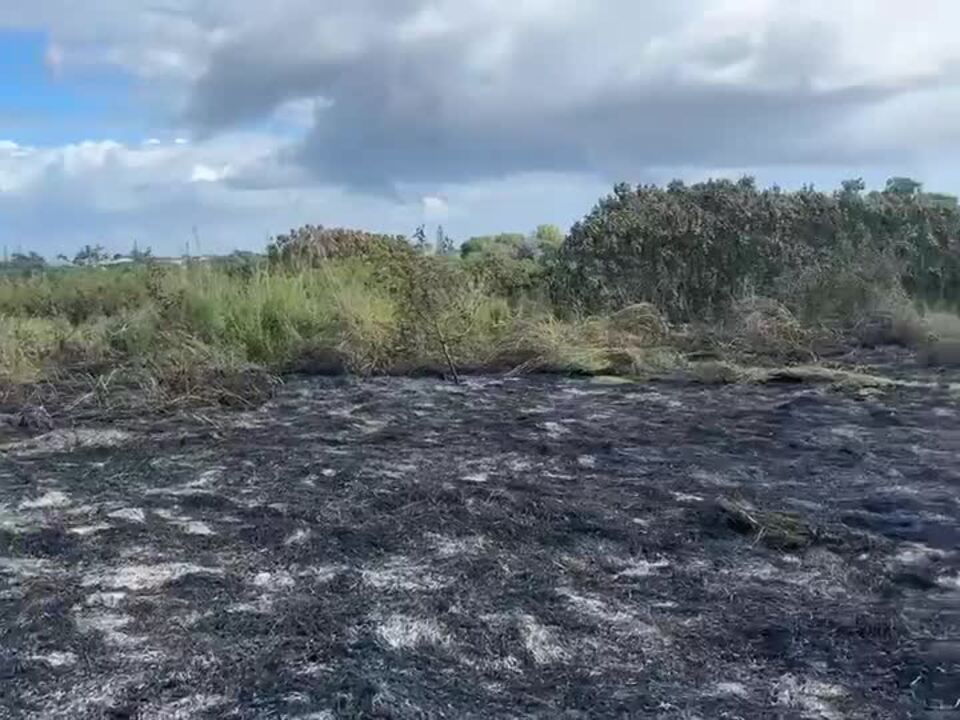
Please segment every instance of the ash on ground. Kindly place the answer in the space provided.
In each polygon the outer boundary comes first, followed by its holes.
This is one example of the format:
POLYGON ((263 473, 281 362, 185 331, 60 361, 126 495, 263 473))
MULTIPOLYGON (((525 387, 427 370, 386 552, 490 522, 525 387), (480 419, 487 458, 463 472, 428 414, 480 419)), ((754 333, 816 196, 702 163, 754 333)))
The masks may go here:
POLYGON ((751 718, 905 718, 954 706, 960 695, 960 409, 948 386, 906 386, 858 396, 809 385, 708 387, 682 383, 608 385, 588 380, 479 378, 457 387, 430 380, 301 380, 288 383, 276 399, 257 411, 60 429, 5 444, 0 461, 0 717, 51 718, 751 718))

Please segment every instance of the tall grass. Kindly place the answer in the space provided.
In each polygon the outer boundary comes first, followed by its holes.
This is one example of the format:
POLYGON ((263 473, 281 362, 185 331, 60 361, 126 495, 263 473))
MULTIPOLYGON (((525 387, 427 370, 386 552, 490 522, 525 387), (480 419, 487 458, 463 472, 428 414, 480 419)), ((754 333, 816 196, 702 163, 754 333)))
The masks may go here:
POLYGON ((474 283, 451 283, 453 290, 431 309, 431 323, 410 308, 409 294, 398 293, 373 264, 355 260, 339 260, 318 268, 273 271, 263 268, 245 277, 199 263, 182 267, 111 270, 87 269, 45 277, 8 281, 0 285, 0 371, 6 379, 31 380, 68 360, 77 364, 99 362, 162 369, 190 364, 253 364, 280 372, 295 368, 317 356, 333 357, 349 370, 370 374, 413 365, 439 366, 444 362, 432 328, 441 326, 458 363, 486 362, 520 312, 474 283))

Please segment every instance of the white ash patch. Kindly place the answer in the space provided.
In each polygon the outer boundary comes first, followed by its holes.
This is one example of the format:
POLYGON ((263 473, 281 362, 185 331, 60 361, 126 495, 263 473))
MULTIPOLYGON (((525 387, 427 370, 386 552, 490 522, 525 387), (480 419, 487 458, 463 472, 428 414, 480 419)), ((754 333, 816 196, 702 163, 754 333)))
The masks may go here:
POLYGON ((576 611, 601 622, 616 626, 618 630, 631 636, 652 639, 663 639, 660 631, 654 626, 641 620, 633 613, 623 609, 611 608, 608 603, 598 598, 580 595, 568 589, 559 589, 557 593, 566 598, 576 611))
POLYGON ((533 464, 530 460, 519 458, 514 458, 509 461, 507 465, 508 469, 514 472, 523 472, 531 470, 533 468, 533 464))
POLYGON ((442 558, 449 558, 464 555, 472 555, 483 551, 487 546, 485 538, 481 536, 471 536, 459 538, 450 537, 436 534, 429 534, 428 538, 438 555, 442 558))
POLYGON ((679 502, 684 503, 699 503, 704 502, 704 498, 700 495, 678 492, 672 492, 673 497, 679 502))
POLYGON ((75 653, 67 651, 54 651, 47 653, 30 656, 30 660, 41 663, 53 668, 59 668, 70 667, 76 664, 77 658, 75 653))
POLYGON ((740 483, 734 480, 730 479, 719 473, 698 468, 694 470, 690 473, 690 478, 698 482, 708 485, 721 488, 738 487, 740 483))
POLYGON ((233 603, 225 608, 225 612, 232 614, 240 614, 263 615, 271 614, 274 609, 274 605, 273 598, 267 595, 262 595, 254 601, 242 602, 233 603))
POLYGON ((318 677, 335 672, 335 668, 327 663, 316 662, 306 663, 296 667, 295 672, 298 676, 318 678, 318 677))
POLYGON ((224 475, 226 468, 222 466, 218 466, 209 469, 201 473, 197 479, 186 485, 186 487, 203 488, 209 487, 219 481, 224 475))
POLYGON ((83 537, 91 536, 107 530, 111 529, 111 525, 104 523, 98 523, 98 524, 74 527, 69 530, 70 533, 83 537))
POLYGON ((107 517, 111 519, 128 521, 134 523, 144 523, 146 519, 145 513, 142 509, 133 507, 128 507, 113 511, 107 514, 107 517))
POLYGON ((301 545, 307 542, 312 536, 312 531, 307 529, 298 529, 284 540, 284 545, 286 546, 301 545))
POLYGON ((803 711, 805 717, 815 720, 842 720, 844 715, 834 706, 834 702, 847 696, 847 691, 840 686, 813 680, 802 680, 790 674, 783 676, 778 680, 773 689, 777 704, 782 707, 803 711))
POLYGON ((208 488, 196 485, 195 482, 192 482, 177 486, 165 488, 151 488, 145 491, 144 495, 151 496, 180 497, 212 496, 216 494, 214 491, 208 488))
POLYGON ((333 565, 329 566, 313 566, 302 569, 298 574, 299 577, 323 583, 332 581, 344 570, 344 566, 338 566, 333 565))
POLYGON ((617 573, 616 578, 638 578, 647 577, 655 574, 659 571, 671 566, 670 562, 666 560, 649 561, 645 560, 631 561, 629 565, 617 573))
POLYGON ((550 664, 564 661, 568 656, 568 652, 556 638, 553 632, 539 623, 534 616, 524 614, 517 617, 517 622, 524 641, 525 648, 536 663, 540 665, 550 664))
POLYGON ((56 689, 43 696, 44 705, 41 712, 30 717, 46 720, 71 720, 88 717, 102 717, 104 709, 113 705, 117 698, 123 697, 130 688, 143 685, 145 678, 142 673, 130 674, 114 673, 110 675, 99 676, 95 679, 71 682, 68 689, 56 689))
POLYGON ((84 602, 85 606, 93 607, 97 606, 114 609, 118 608, 127 597, 127 592, 114 591, 116 592, 96 592, 89 595, 84 602))
POLYGON ((429 618, 425 619, 402 615, 394 615, 379 623, 376 630, 378 637, 392 650, 409 649, 430 645, 448 645, 451 640, 435 620, 429 618))
POLYGON ((488 482, 489 478, 489 473, 485 472, 477 472, 464 475, 462 478, 463 481, 478 484, 482 484, 488 482))
POLYGON ((487 668, 498 673, 506 673, 520 675, 523 673, 523 665, 520 659, 513 655, 507 655, 506 657, 496 658, 485 664, 487 668))
POLYGON ((29 457, 46 454, 60 453, 89 448, 114 448, 132 441, 134 436, 130 433, 114 429, 60 429, 29 439, 0 445, 0 452, 13 457, 29 457))
POLYGON ((371 587, 381 590, 425 591, 436 590, 449 585, 451 581, 432 572, 424 565, 414 564, 407 557, 396 557, 385 563, 374 567, 361 570, 362 581, 371 587))
POLYGON ((37 527, 39 523, 31 517, 31 518, 26 517, 24 513, 18 510, 11 509, 9 505, 4 503, 0 503, 0 530, 3 530, 15 533, 33 527, 37 527))
POLYGON ((581 596, 566 588, 557 590, 558 594, 566 598, 579 612, 604 621, 615 623, 630 623, 633 619, 631 614, 610 610, 605 602, 599 599, 581 596))
POLYGON ((375 434, 387 428, 389 423, 385 421, 370 419, 361 419, 360 422, 355 426, 365 435, 370 435, 375 434))
POLYGON ((578 465, 583 468, 590 469, 595 468, 597 464, 597 460, 596 457, 588 455, 580 455, 577 459, 578 465))
POLYGON ((558 440, 570 434, 571 430, 560 423, 552 421, 547 421, 540 425, 550 439, 558 440))
POLYGON ((222 569, 199 566, 188 563, 164 563, 153 565, 125 565, 107 572, 94 572, 85 576, 81 584, 86 587, 95 586, 114 589, 122 588, 133 591, 140 591, 156 589, 190 575, 207 575, 222 576, 222 569))
POLYGON ((30 500, 24 500, 19 505, 20 510, 52 509, 63 508, 72 504, 71 500, 67 494, 61 491, 49 491, 40 497, 30 500))
POLYGON ((189 520, 190 521, 175 522, 173 524, 180 528, 185 534, 201 536, 210 536, 218 534, 206 523, 201 521, 189 520))
POLYGON ((144 710, 141 716, 144 720, 189 720, 196 717, 200 714, 209 712, 215 708, 224 705, 227 701, 224 696, 211 694, 196 694, 150 709, 144 710))
POLYGON ((326 478, 331 478, 336 477, 338 473, 336 469, 330 468, 326 468, 321 471, 321 475, 326 478))
POLYGON ((253 586, 268 592, 280 592, 292 589, 296 586, 296 581, 290 573, 284 570, 273 572, 262 572, 258 573, 253 577, 252 582, 253 586))
POLYGON ((35 558, 18 558, 0 557, 0 574, 4 574, 28 578, 35 578, 50 574, 56 571, 57 567, 48 560, 35 558))
POLYGON ((939 585, 945 588, 950 589, 960 590, 960 574, 957 575, 941 576, 938 581, 939 585))
POLYGON ((567 387, 562 390, 563 394, 569 397, 586 397, 603 395, 605 391, 604 390, 590 389, 585 389, 578 387, 570 386, 572 387, 567 387))
POLYGON ((188 516, 181 515, 168 509, 160 508, 153 511, 157 516, 189 535, 206 536, 210 536, 218 534, 207 523, 193 519, 188 516))
POLYGON ((633 400, 638 400, 647 403, 660 405, 672 409, 681 409, 685 406, 682 402, 656 391, 642 391, 644 392, 632 393, 627 397, 633 400))
POLYGON ((93 505, 81 505, 79 506, 62 508, 62 513, 68 516, 72 517, 87 516, 94 515, 100 512, 100 507, 93 505))
POLYGON ((900 549, 895 557, 896 562, 905 565, 909 565, 920 564, 932 561, 942 560, 947 556, 946 552, 928 546, 920 543, 909 543, 900 549))
POLYGON ((713 685, 711 695, 718 697, 731 697, 745 699, 749 697, 749 691, 743 683, 731 681, 725 682, 718 682, 713 685))

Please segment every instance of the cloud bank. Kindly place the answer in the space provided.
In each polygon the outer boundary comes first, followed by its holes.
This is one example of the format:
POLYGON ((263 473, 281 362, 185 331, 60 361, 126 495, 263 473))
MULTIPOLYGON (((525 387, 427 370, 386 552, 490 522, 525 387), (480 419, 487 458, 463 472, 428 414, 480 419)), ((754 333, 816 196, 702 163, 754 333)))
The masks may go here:
POLYGON ((189 136, 189 145, 123 146, 102 141, 43 149, 0 146, 0 209, 24 219, 42 202, 64 212, 136 223, 136 212, 163 216, 180 208, 228 230, 223 212, 294 222, 293 201, 330 215, 378 227, 436 217, 477 230, 482 223, 456 204, 478 192, 501 187, 504 220, 524 215, 514 196, 531 202, 525 224, 572 218, 588 209, 595 195, 560 210, 547 198, 530 200, 532 178, 565 198, 620 180, 658 179, 673 168, 691 178, 723 168, 740 168, 789 183, 805 171, 810 178, 922 170, 951 183, 960 139, 960 46, 953 37, 960 20, 960 5, 950 0, 848 0, 840 4, 821 0, 677 0, 671 3, 642 3, 635 0, 348 0, 255 2, 245 0, 103 0, 81 11, 65 0, 39 0, 0 9, 0 27, 44 30, 51 40, 46 60, 63 83, 93 68, 111 68, 133 78, 159 134, 189 136))

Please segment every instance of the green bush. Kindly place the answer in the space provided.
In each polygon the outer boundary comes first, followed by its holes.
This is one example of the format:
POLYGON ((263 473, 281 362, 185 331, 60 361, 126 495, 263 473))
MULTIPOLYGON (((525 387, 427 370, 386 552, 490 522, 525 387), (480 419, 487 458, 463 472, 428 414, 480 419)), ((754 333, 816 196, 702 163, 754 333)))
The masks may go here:
POLYGON ((307 225, 278 236, 268 245, 268 258, 272 264, 297 269, 308 267, 318 267, 328 261, 352 258, 362 258, 380 261, 406 256, 413 253, 413 248, 404 237, 372 233, 358 230, 307 225))
MULTIPOLYGON (((667 187, 619 185, 575 226, 559 251, 550 276, 551 294, 557 307, 584 312, 606 312, 637 302, 650 301, 677 321, 722 319, 739 297, 755 294, 778 298, 802 314, 806 300, 795 293, 798 284, 811 288, 809 297, 824 299, 823 288, 812 290, 822 279, 838 291, 845 285, 829 278, 840 273, 868 292, 901 287, 921 301, 941 301, 960 298, 960 211, 944 203, 927 201, 922 194, 891 191, 862 195, 862 185, 850 183, 830 195, 809 188, 788 193, 775 188, 759 191, 750 178, 735 182, 719 180, 688 186, 676 181, 667 187), (794 296, 783 296, 784 288, 792 288, 794 296), (867 276, 882 270, 884 276, 867 276)), ((831 314, 866 304, 867 298, 835 298, 842 307, 828 309, 831 314)))

